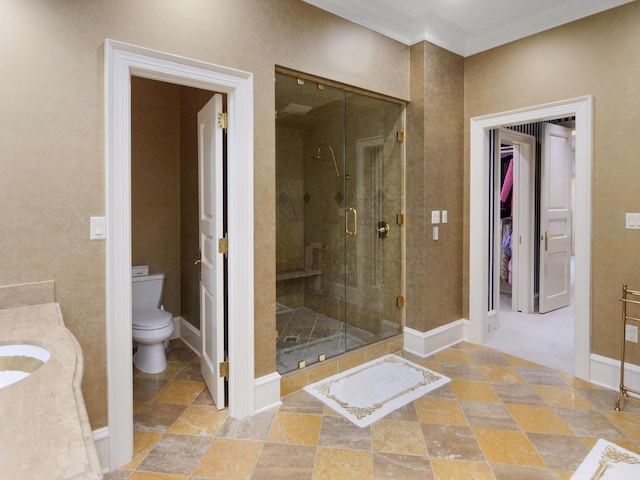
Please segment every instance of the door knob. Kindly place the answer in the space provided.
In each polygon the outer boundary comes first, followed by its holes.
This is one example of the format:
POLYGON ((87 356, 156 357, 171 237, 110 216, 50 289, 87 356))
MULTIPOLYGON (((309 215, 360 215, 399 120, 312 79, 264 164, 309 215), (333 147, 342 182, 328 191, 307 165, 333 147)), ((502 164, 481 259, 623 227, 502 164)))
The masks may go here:
POLYGON ((390 228, 389 224, 383 221, 379 221, 377 225, 376 229, 378 236, 378 237, 383 239, 388 237, 390 233, 390 228))

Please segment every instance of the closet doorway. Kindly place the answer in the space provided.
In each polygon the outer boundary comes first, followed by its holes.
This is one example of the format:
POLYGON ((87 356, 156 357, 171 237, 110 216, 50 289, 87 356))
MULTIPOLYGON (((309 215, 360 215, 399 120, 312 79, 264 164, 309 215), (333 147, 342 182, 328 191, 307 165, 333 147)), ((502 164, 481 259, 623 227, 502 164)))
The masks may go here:
POLYGON ((491 316, 488 346, 569 373, 573 373, 574 315, 572 304, 572 212, 574 184, 573 169, 575 146, 572 146, 574 119, 568 118, 501 128, 493 131, 495 201, 490 209, 490 218, 495 218, 494 261, 495 314, 491 316))
POLYGON ((490 289, 491 267, 495 259, 488 260, 491 225, 488 216, 490 200, 494 197, 489 182, 493 158, 490 154, 491 131, 497 128, 568 117, 575 117, 576 129, 575 207, 574 211, 575 267, 574 376, 588 380, 590 376, 591 270, 591 187, 593 124, 593 98, 588 96, 470 118, 470 203, 469 256, 469 341, 483 345, 488 341, 490 317, 499 313, 495 306, 493 293, 490 289))

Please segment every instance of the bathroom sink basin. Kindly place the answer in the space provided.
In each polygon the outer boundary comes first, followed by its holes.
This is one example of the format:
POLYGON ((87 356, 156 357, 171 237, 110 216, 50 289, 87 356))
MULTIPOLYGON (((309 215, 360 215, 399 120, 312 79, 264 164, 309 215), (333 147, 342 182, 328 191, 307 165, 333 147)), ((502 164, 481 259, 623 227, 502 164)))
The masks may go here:
POLYGON ((17 344, 15 345, 0 345, 0 389, 6 387, 27 377, 34 372, 48 361, 51 355, 49 350, 43 347, 29 344, 17 344))

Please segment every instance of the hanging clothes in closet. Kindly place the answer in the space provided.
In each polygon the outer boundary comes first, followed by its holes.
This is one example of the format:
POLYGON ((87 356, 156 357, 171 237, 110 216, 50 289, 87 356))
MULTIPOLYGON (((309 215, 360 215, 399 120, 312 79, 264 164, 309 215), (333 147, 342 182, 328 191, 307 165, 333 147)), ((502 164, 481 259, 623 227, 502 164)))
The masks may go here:
POLYGON ((501 206, 501 218, 510 217, 512 216, 511 205, 512 205, 513 183, 513 158, 512 147, 507 147, 510 149, 505 152, 501 152, 501 173, 502 171, 501 179, 502 179, 500 196, 501 206))
POLYGON ((501 146, 501 153, 500 164, 501 170, 500 215, 502 228, 501 249, 500 276, 502 280, 510 285, 512 282, 512 211, 513 189, 513 173, 514 169, 513 160, 513 146, 501 146))

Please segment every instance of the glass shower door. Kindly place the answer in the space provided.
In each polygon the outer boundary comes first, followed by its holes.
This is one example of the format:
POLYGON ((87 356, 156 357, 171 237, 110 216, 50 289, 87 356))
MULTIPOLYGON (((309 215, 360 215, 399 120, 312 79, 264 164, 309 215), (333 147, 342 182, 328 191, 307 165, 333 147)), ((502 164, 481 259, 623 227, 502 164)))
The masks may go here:
POLYGON ((278 373, 284 373, 322 361, 356 348, 401 333, 402 309, 397 306, 397 297, 402 296, 403 254, 402 228, 396 219, 402 211, 402 181, 403 143, 397 139, 401 130, 404 105, 283 73, 276 73, 276 327, 279 333, 276 345, 278 373))
POLYGON ((345 269, 346 349, 350 350, 400 333, 402 324, 403 234, 402 230, 403 184, 402 164, 403 154, 403 107, 399 104, 352 92, 346 92, 345 139, 346 150, 345 179, 346 204, 345 213, 345 269))

